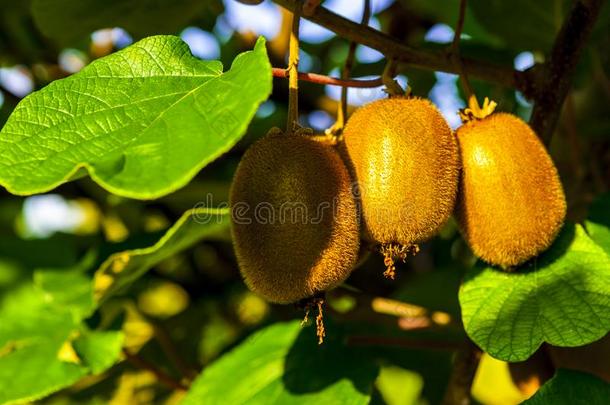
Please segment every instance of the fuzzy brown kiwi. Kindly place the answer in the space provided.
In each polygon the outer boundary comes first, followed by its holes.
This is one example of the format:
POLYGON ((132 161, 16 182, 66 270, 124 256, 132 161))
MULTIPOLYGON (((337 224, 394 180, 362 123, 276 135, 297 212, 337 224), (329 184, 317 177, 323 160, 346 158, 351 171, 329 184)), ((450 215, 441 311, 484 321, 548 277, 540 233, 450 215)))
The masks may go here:
POLYGON ((349 119, 343 133, 344 139, 343 153, 354 176, 357 180, 365 236, 373 241, 382 245, 382 251, 386 255, 387 277, 393 278, 392 256, 404 258, 407 252, 419 243, 433 237, 450 217, 454 209, 460 165, 457 142, 451 129, 436 107, 428 100, 409 97, 395 97, 375 101, 357 110, 349 119))
POLYGON ((562 226, 566 213, 566 202, 562 186, 556 169, 544 146, 529 125, 514 115, 506 113, 494 113, 482 119, 474 119, 466 123, 456 131, 462 160, 462 170, 456 215, 462 234, 475 254, 486 262, 505 268, 521 264, 534 257, 550 246, 562 226))
POLYGON ((291 303, 310 297, 339 285, 348 277, 358 258, 359 244, 359 228, 356 203, 353 195, 349 173, 335 149, 303 135, 285 135, 276 129, 250 147, 242 158, 234 178, 230 194, 232 210, 232 228, 235 250, 242 276, 250 289, 272 302, 279 303, 291 303))

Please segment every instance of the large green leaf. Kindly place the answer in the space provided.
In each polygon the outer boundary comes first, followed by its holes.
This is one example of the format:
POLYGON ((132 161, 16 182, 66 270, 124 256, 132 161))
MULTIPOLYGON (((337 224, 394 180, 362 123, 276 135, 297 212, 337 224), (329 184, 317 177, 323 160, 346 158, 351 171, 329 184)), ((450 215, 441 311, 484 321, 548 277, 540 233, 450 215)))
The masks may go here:
POLYGON ((585 226, 590 237, 598 244, 610 255, 610 193, 599 196, 595 201, 594 201, 589 209, 588 219, 585 226))
POLYGON ((595 341, 610 331, 610 257, 588 237, 583 228, 578 225, 566 224, 558 239, 549 250, 538 258, 534 268, 524 268, 512 273, 501 271, 491 267, 480 265, 469 271, 460 290, 459 296, 464 326, 471 339, 492 356, 505 361, 521 361, 526 359, 544 342, 559 346, 579 346, 595 341))
POLYGON ((223 403, 235 405, 242 404, 368 404, 378 369, 367 357, 358 355, 358 349, 345 347, 336 330, 319 346, 311 328, 302 329, 298 322, 290 322, 271 326, 253 335, 238 347, 218 360, 205 370, 196 380, 182 405, 209 403, 212 404, 223 403))
POLYGON ((202 208, 197 208, 188 211, 155 243, 149 247, 118 252, 107 258, 96 272, 95 277, 95 295, 98 300, 104 299, 133 282, 151 268, 161 261, 191 246, 205 238, 212 238, 221 234, 228 229, 231 212, 227 209, 218 210, 202 208))
POLYGON ((65 45, 83 39, 97 29, 110 28, 117 26, 124 28, 132 35, 138 38, 155 34, 175 34, 196 17, 207 14, 211 14, 209 10, 211 1, 185 0, 107 0, 103 1, 91 0, 33 0, 31 8, 34 19, 41 32, 65 45))
POLYGON ((38 271, 34 273, 34 282, 45 293, 46 301, 56 307, 65 309, 79 319, 83 319, 90 315, 95 308, 95 303, 93 298, 92 281, 90 277, 83 273, 74 271, 52 270, 38 271))
POLYGON ((123 50, 94 62, 75 75, 56 81, 21 101, 0 133, 0 183, 13 193, 25 195, 47 191, 87 171, 96 182, 113 193, 134 198, 156 198, 181 188, 203 167, 233 146, 243 135, 259 104, 267 98, 271 90, 271 72, 263 38, 259 39, 254 49, 239 55, 228 72, 223 73, 220 62, 198 60, 191 55, 188 46, 177 37, 156 36, 147 38, 123 50))
POLYGON ((58 269, 51 274, 41 271, 36 273, 37 284, 28 283, 2 297, 0 304, 0 404, 29 401, 42 397, 72 384, 87 375, 101 373, 117 361, 122 345, 122 334, 118 332, 89 331, 82 322, 83 317, 91 311, 91 299, 82 299, 92 296, 92 284, 90 278, 86 281, 80 271, 66 270, 60 277, 58 269), (56 287, 59 280, 65 281, 64 288, 74 285, 75 293, 64 294, 56 287))
POLYGON ((553 378, 546 382, 535 395, 522 403, 525 405, 606 405, 610 400, 610 384, 590 374, 568 369, 559 369, 553 378))

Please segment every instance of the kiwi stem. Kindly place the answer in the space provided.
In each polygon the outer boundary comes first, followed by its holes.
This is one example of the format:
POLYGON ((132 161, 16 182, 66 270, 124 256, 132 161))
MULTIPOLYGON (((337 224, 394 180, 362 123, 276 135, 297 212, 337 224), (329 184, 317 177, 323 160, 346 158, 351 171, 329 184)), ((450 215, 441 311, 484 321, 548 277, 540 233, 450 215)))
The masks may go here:
POLYGON ((461 119, 464 123, 477 119, 483 119, 490 115, 494 112, 497 105, 495 101, 491 100, 487 97, 485 97, 484 102, 482 108, 479 104, 477 99, 475 95, 470 95, 468 102, 468 107, 461 109, 458 113, 461 119))
MULTIPOLYGON (((326 131, 329 134, 337 136, 340 135, 343 130, 346 121, 348 102, 348 91, 347 87, 342 87, 340 103, 338 105, 337 114, 337 118, 333 126, 326 131)), ((348 52, 341 74, 341 79, 346 80, 348 79, 355 60, 355 52, 358 44, 354 41, 350 41, 348 52)), ((371 7, 370 0, 364 0, 363 7, 363 13, 360 25, 367 26, 371 13, 371 7)))
POLYGON ((293 13, 292 27, 290 36, 289 47, 289 60, 288 64, 289 86, 289 97, 286 134, 292 134, 294 130, 298 127, 298 73, 299 51, 299 36, 300 14, 300 10, 295 10, 293 13))
POLYGON ((454 37, 449 49, 450 56, 454 63, 459 74, 460 82, 467 99, 476 98, 475 94, 467 76, 466 70, 464 68, 460 54, 460 44, 461 36, 465 19, 465 13, 467 4, 467 0, 460 0, 459 13, 458 20, 454 32, 454 37))
POLYGON ((386 64, 382 77, 383 82, 386 88, 385 91, 390 97, 403 96, 407 93, 405 91, 394 78, 396 74, 396 60, 390 58, 386 64))

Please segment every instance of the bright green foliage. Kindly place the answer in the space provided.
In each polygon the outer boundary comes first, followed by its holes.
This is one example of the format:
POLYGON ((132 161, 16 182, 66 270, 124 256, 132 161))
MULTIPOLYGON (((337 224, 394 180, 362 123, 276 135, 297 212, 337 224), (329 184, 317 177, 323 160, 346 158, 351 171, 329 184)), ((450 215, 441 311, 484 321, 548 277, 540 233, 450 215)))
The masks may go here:
POLYGON ((559 369, 553 378, 546 382, 535 395, 523 403, 525 405, 600 405, 607 404, 610 399, 610 384, 590 374, 573 370, 563 369, 559 369))
POLYGON ((610 257, 589 238, 581 226, 566 224, 558 239, 551 248, 537 259, 532 268, 523 268, 510 273, 482 265, 477 266, 467 274, 459 294, 464 326, 471 339, 492 356, 505 361, 521 361, 526 359, 544 342, 559 346, 579 346, 595 341, 610 331, 610 257))
POLYGON ((74 317, 79 319, 83 319, 90 315, 95 307, 91 285, 91 278, 81 272, 60 270, 46 270, 34 272, 34 284, 38 286, 46 295, 46 300, 55 307, 64 309, 72 312, 74 317), (65 287, 70 285, 70 289, 65 287))
MULTIPOLYGON (((397 263, 397 278, 393 283, 383 279, 384 259, 374 256, 362 261, 347 284, 325 296, 326 342, 318 346, 313 325, 301 328, 298 321, 281 323, 304 314, 291 306, 270 305, 246 290, 232 250, 227 209, 190 209, 172 226, 167 224, 210 193, 215 201, 227 201, 233 174, 245 149, 272 127, 286 125, 288 81, 278 79, 270 102, 258 109, 271 93, 272 75, 264 38, 252 50, 236 56, 254 41, 234 17, 245 12, 281 27, 289 20, 272 2, 248 8, 231 0, 0 0, 0 64, 3 78, 0 91, 0 311, 0 404, 41 402, 50 404, 177 403, 183 396, 133 362, 120 362, 123 348, 163 370, 172 380, 189 385, 184 404, 345 404, 396 405, 441 403, 451 376, 455 351, 468 336, 494 357, 514 361, 526 359, 544 342, 560 346, 582 346, 610 332, 610 194, 598 196, 582 226, 568 225, 549 251, 510 274, 474 261, 460 238, 448 227, 405 264, 397 263), (57 191, 83 209, 85 223, 71 234, 56 234, 48 239, 23 239, 18 235, 33 235, 32 215, 24 215, 24 198, 16 196, 46 192, 74 180, 57 191), (196 59, 177 35, 189 25, 202 29, 219 48, 223 63, 196 59), (121 26, 139 43, 96 60, 96 56, 112 50, 92 47, 92 31, 121 26), (87 58, 85 69, 67 78, 56 60, 67 47, 87 58), (23 99, 10 87, 12 68, 31 77, 36 92, 23 99), (150 302, 162 307, 179 295, 181 311, 152 312, 150 302), (117 243, 115 229, 128 238, 117 243)), ((523 75, 516 90, 506 79, 520 52, 532 52, 537 62, 547 61, 554 39, 573 3, 567 0, 469 1, 459 49, 472 71, 471 83, 476 94, 493 97, 505 111, 527 118, 532 112, 518 91, 537 86, 535 76, 523 75)), ((608 186, 605 151, 610 133, 603 81, 610 69, 610 6, 605 4, 583 47, 571 87, 577 95, 566 119, 559 122, 550 152, 561 174, 571 210, 577 212, 608 186)), ((455 29, 461 0, 395 0, 372 5, 371 22, 381 21, 381 31, 399 37, 416 52, 442 52, 452 35, 446 26, 429 35, 431 26, 444 23, 455 29)), ((608 404, 609 386, 594 376, 561 369, 527 404, 608 404)), ((302 32, 301 72, 337 72, 345 62, 350 42, 340 35, 321 41, 302 32)), ((453 101, 453 79, 420 65, 400 67, 415 96, 453 101)), ((324 85, 302 82, 299 86, 299 122, 322 131, 321 111, 335 112, 324 85)), ((358 45, 350 77, 377 77, 388 62, 358 45)), ((268 41, 275 66, 285 67, 286 32, 268 41)), ((370 100, 378 91, 349 89, 349 104, 370 100)), ((603 364, 607 349, 602 342, 586 349, 603 364)), ((498 387, 488 386, 492 399, 498 387)))
POLYGON ((31 8, 34 20, 42 33, 64 45, 87 38, 90 33, 99 29, 117 26, 122 27, 137 38, 153 34, 174 33, 199 16, 206 12, 210 1, 176 0, 106 0, 102 2, 94 0, 33 0, 31 8), (72 21, 68 30, 65 24, 66 20, 72 21))
POLYGON ((298 322, 276 324, 256 333, 237 348, 208 367, 194 383, 182 405, 192 405, 205 403, 250 404, 345 404, 352 405, 369 403, 373 383, 378 371, 376 366, 364 356, 358 356, 358 349, 348 349, 340 338, 336 329, 326 339, 323 345, 318 346, 313 327, 301 328, 298 322))
POLYGON ((122 334, 118 332, 90 331, 81 321, 93 311, 92 282, 78 270, 44 270, 35 273, 35 282, 25 284, 2 297, 0 304, 0 404, 36 399, 70 385, 87 375, 101 373, 117 361, 122 345, 122 334), (63 288, 59 288, 61 283, 66 283, 63 288), (67 284, 72 290, 64 288, 67 284))
POLYGON ((230 216, 229 210, 215 210, 200 208, 187 211, 155 244, 149 247, 115 253, 105 260, 95 274, 95 292, 97 300, 102 300, 124 287, 132 283, 159 262, 187 248, 204 239, 212 239, 220 235, 228 229, 230 216))
POLYGON ((422 377, 415 372, 394 366, 386 366, 381 367, 379 375, 375 383, 376 387, 379 391, 386 405, 413 405, 424 401, 420 400, 421 393, 424 383, 422 377))
POLYGON ((109 191, 124 196, 143 199, 160 197, 183 186, 203 167, 233 146, 244 133, 259 104, 265 100, 271 91, 271 74, 264 39, 260 38, 254 50, 239 55, 228 72, 222 74, 222 65, 215 61, 201 61, 192 56, 187 45, 178 38, 170 36, 153 36, 145 39, 123 50, 93 62, 76 75, 55 82, 25 98, 16 108, 0 133, 0 183, 14 194, 31 194, 45 192, 83 173, 85 168, 94 180, 109 191))

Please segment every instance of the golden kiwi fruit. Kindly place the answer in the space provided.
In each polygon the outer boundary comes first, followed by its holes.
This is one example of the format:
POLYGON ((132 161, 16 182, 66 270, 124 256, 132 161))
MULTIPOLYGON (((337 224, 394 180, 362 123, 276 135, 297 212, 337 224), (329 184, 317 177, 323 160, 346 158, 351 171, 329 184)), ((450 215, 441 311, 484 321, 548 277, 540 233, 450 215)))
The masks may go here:
POLYGON ((519 265, 536 256, 550 246, 562 226, 566 213, 566 201, 557 171, 543 144, 528 124, 512 114, 504 113, 494 113, 481 119, 474 118, 457 129, 457 137, 461 153, 462 169, 456 214, 461 232, 475 254, 488 263, 505 268, 519 265))
POLYGON ((459 153, 454 133, 436 107, 428 100, 412 97, 394 97, 375 101, 356 110, 349 119, 343 132, 344 140, 343 155, 358 184, 358 195, 361 208, 365 237, 381 245, 381 251, 386 255, 387 277, 394 278, 393 256, 404 259, 407 251, 417 249, 417 244, 433 237, 446 222, 452 214, 456 197, 459 173, 459 153))
POLYGON ((359 228, 356 203, 353 195, 349 173, 335 148, 321 143, 305 135, 285 135, 278 129, 272 129, 267 135, 249 148, 242 158, 235 175, 230 193, 230 201, 232 208, 232 230, 236 255, 241 273, 248 287, 268 300, 277 303, 291 303, 310 297, 339 285, 348 277, 358 258, 359 244, 359 228))

